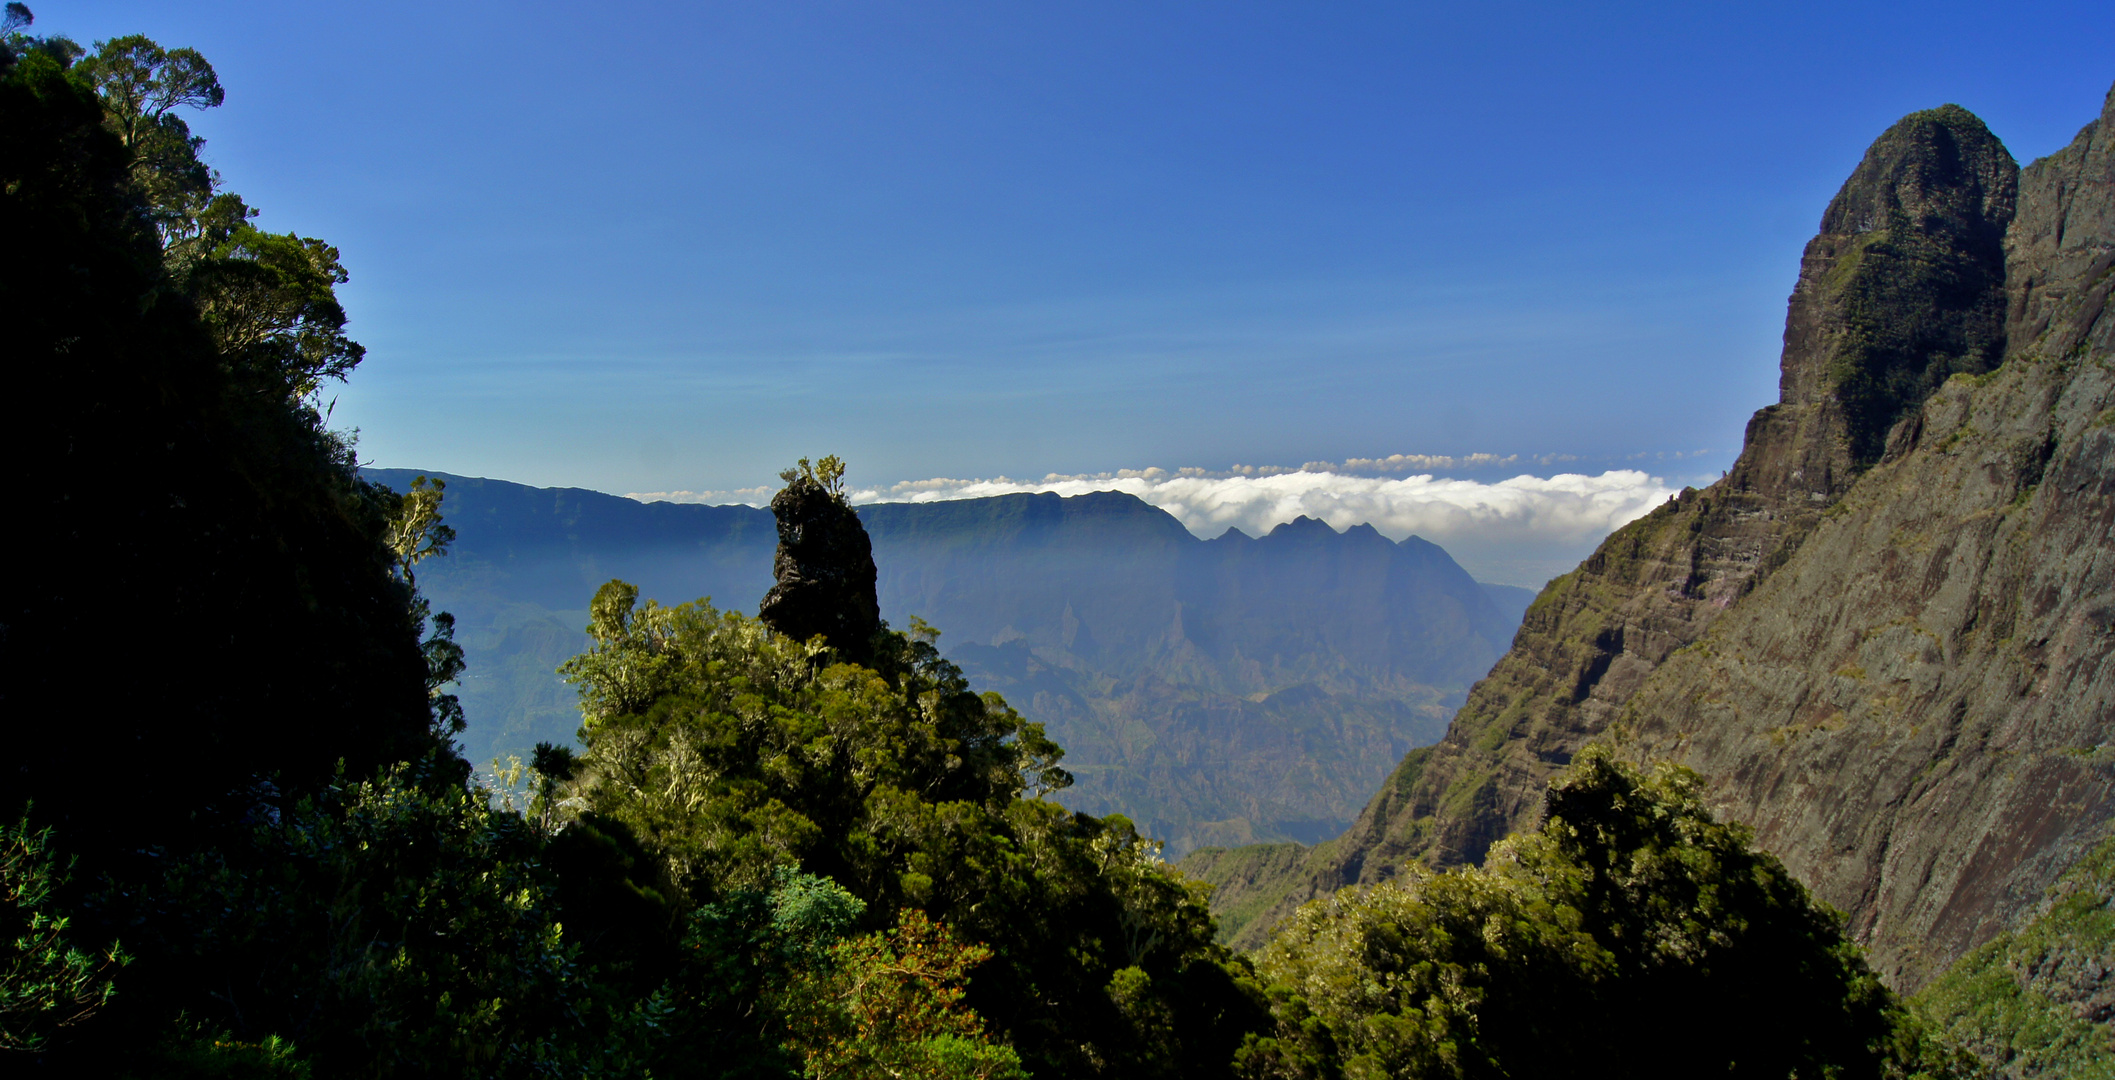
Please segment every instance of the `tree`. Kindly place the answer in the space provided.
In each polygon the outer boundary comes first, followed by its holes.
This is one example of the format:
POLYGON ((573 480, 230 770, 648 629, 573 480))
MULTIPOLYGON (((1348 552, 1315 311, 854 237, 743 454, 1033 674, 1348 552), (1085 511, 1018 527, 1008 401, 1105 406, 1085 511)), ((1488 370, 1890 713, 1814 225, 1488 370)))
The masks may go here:
POLYGON ((208 108, 221 106, 226 96, 211 65, 193 48, 167 50, 142 35, 131 35, 99 43, 97 54, 82 63, 82 74, 90 79, 107 104, 109 122, 126 148, 137 148, 177 107, 208 108))
POLYGON ((167 49, 141 35, 109 39, 75 66, 75 73, 93 86, 103 106, 104 121, 130 160, 131 179, 159 236, 172 285, 195 302, 224 360, 237 375, 265 392, 302 400, 314 394, 325 380, 343 380, 364 356, 364 349, 344 333, 346 316, 334 289, 348 280, 338 249, 316 238, 266 233, 248 224, 256 212, 235 195, 219 190, 219 176, 198 157, 204 141, 192 135, 179 110, 217 108, 226 96, 210 63, 194 49, 167 49))
MULTIPOLYGON (((316 393, 325 379, 343 381, 364 357, 365 349, 345 334, 346 313, 336 298, 335 287, 349 280, 337 248, 314 238, 266 233, 241 222, 226 229, 226 236, 190 263, 187 284, 220 351, 234 370, 263 391, 302 401, 316 393)), ((213 222, 186 222, 202 239, 210 240, 220 232, 213 222)))
POLYGON ((1278 1031, 1243 1048, 1243 1067, 1250 1076, 1502 1077, 1569 1074, 1589 1063, 1610 1075, 1888 1076, 1919 1066, 1921 1052, 1900 1008, 1842 934, 1840 916, 1815 900, 1774 858, 1753 848, 1747 829, 1712 817, 1694 772, 1664 764, 1643 770, 1617 762, 1604 748, 1591 747, 1549 787, 1543 826, 1494 846, 1484 865, 1436 874, 1412 870, 1399 879, 1310 903, 1264 948, 1258 968, 1271 984, 1278 1031))
POLYGON ((780 471, 780 478, 790 487, 804 482, 841 501, 845 498, 842 478, 846 470, 845 462, 834 454, 825 456, 812 464, 808 458, 800 458, 795 467, 780 471))
POLYGON ((1214 943, 1201 889, 1157 861, 1157 847, 1120 818, 1095 819, 1026 793, 1063 787, 1060 749, 996 695, 971 693, 959 669, 941 658, 928 635, 882 634, 872 668, 832 661, 826 644, 790 640, 749 617, 693 603, 664 608, 621 581, 600 589, 591 607, 593 648, 561 669, 582 691, 584 751, 562 797, 594 829, 618 827, 658 860, 667 881, 693 904, 710 905, 768 884, 788 868, 831 878, 862 903, 861 928, 884 932, 916 909, 992 952, 962 999, 1040 1075, 1223 1076, 1243 1033, 1264 1018, 1242 962, 1214 943))
POLYGON ((210 202, 218 178, 197 156, 203 140, 193 136, 177 108, 205 109, 220 106, 225 96, 213 68, 200 53, 186 47, 168 51, 144 36, 130 35, 99 43, 96 52, 81 60, 75 71, 93 86, 104 105, 104 120, 130 158, 133 183, 143 195, 166 246, 210 202))
POLYGON ((860 935, 856 930, 866 904, 828 878, 779 867, 766 887, 738 889, 690 914, 677 965, 638 1013, 660 1017, 645 1039, 619 1025, 617 1042, 630 1070, 660 1076, 874 1078, 914 1076, 939 1080, 1014 1080, 1022 1075, 1014 1051, 992 1038, 963 1000, 970 970, 989 958, 989 951, 960 941, 921 912, 906 910, 891 930, 860 935))
MULTIPOLYGON (((391 1077, 528 1075, 572 1062, 590 1048, 590 996, 563 933, 550 880, 538 864, 538 840, 519 816, 492 808, 484 792, 454 782, 454 771, 402 765, 366 781, 347 779, 322 792, 293 800, 257 792, 245 834, 211 849, 173 858, 140 907, 174 909, 163 948, 182 958, 193 1018, 209 1018, 227 1032, 219 1040, 256 1045, 275 1037, 289 1040, 328 1074, 391 1077)), ((196 1053, 195 1039, 179 1039, 174 1054, 196 1053)))
POLYGON ((830 948, 828 962, 803 970, 787 989, 783 1006, 791 1031, 787 1044, 804 1058, 804 1074, 816 1080, 884 1080, 901 1077, 923 1080, 1027 1080, 1013 1049, 990 1041, 980 1018, 963 1004, 968 972, 992 957, 988 947, 963 944, 917 909, 906 909, 893 929, 838 942, 830 948))
MULTIPOLYGON (((38 570, 0 580, 0 702, 14 759, 0 793, 0 813, 52 831, 54 866, 78 865, 68 881, 55 882, 40 929, 68 920, 61 957, 121 938, 135 962, 110 972, 110 1007, 51 1031, 39 1058, 55 1070, 92 1073, 112 1048, 156 1046, 185 1012, 202 1024, 235 1026, 195 958, 194 912, 170 901, 163 875, 172 863, 243 850, 258 815, 372 776, 392 762, 420 761, 422 784, 458 787, 465 772, 434 735, 429 663, 385 534, 393 501, 360 481, 349 447, 280 364, 260 379, 255 356, 230 355, 232 319, 207 320, 206 277, 171 250, 181 219, 231 237, 247 215, 239 200, 206 198, 212 180, 178 114, 215 99, 203 60, 122 38, 90 61, 60 39, 28 39, 26 11, 10 13, 0 65, 0 223, 11 257, 0 261, 0 324, 5 326, 11 393, 0 397, 0 453, 13 479, 6 559, 38 570)), ((268 262, 252 245, 214 258, 268 262)))
POLYGON ((42 1050, 55 1032, 90 1019, 114 994, 112 975, 130 960, 116 943, 92 954, 75 944, 71 918, 56 909, 54 894, 66 876, 50 846, 51 830, 34 828, 26 816, 13 824, 0 824, 0 1050, 42 1050))
POLYGON ((416 476, 409 491, 388 496, 396 502, 389 515, 385 541, 395 557, 396 572, 410 596, 409 609, 413 623, 423 634, 430 623, 431 631, 420 643, 427 667, 426 684, 435 735, 445 741, 462 732, 467 724, 458 698, 443 688, 459 679, 467 664, 462 647, 454 641, 455 619, 450 612, 432 613, 430 602, 418 591, 414 568, 424 559, 445 554, 457 535, 442 519, 441 508, 446 486, 442 479, 416 476))
POLYGON ((24 3, 10 1, 0 13, 0 72, 33 53, 40 54, 62 69, 85 52, 78 44, 63 36, 38 37, 25 33, 34 21, 34 15, 24 3))

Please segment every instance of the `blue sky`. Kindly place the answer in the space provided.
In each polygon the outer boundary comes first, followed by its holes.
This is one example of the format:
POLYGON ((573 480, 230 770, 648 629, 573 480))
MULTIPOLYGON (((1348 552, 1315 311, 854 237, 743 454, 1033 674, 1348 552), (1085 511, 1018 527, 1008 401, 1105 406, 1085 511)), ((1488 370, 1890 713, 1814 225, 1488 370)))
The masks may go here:
POLYGON ((1516 457, 1487 477, 1636 466, 1677 485, 1726 467, 1749 411, 1773 400, 1783 307, 1804 241, 1868 142, 1902 113, 1954 101, 1980 114, 2023 162, 2061 147, 2095 112, 2115 73, 2115 4, 1178 4, 44 3, 35 29, 89 40, 134 31, 204 51, 227 85, 227 105, 194 120, 228 186, 265 210, 260 224, 337 242, 354 277, 343 293, 369 357, 335 406, 372 463, 618 491, 725 491, 766 483, 795 456, 835 451, 851 460, 855 483, 1327 462, 1401 454, 1516 457))

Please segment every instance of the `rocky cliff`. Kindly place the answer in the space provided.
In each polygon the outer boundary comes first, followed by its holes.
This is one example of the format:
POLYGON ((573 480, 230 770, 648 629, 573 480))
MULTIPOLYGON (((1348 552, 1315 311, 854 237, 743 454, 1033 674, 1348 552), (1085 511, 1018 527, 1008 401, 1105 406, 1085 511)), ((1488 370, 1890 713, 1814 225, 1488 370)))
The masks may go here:
POLYGON ((876 592, 877 572, 869 537, 854 509, 829 484, 789 471, 787 484, 771 502, 779 542, 774 556, 774 584, 759 604, 759 618, 776 632, 802 642, 821 635, 846 663, 873 664, 875 638, 883 628, 876 592))
POLYGON ((2106 113, 2069 148, 2022 171, 1977 119, 1951 106, 1907 117, 1880 137, 1831 204, 1805 254, 1788 308, 1779 403, 1754 416, 1740 460, 1721 483, 1683 496, 1611 536, 1589 560, 1536 599, 1510 652, 1472 692, 1441 744, 1409 754, 1348 833, 1309 851, 1292 873, 1254 874, 1285 859, 1206 851, 1192 866, 1230 884, 1219 905, 1258 914, 1238 932, 1249 943, 1299 900, 1338 886, 1383 878, 1407 861, 1474 862, 1495 839, 1535 821, 1546 779, 1590 739, 1609 737, 1631 755, 1675 757, 1707 775, 1724 811, 1757 827, 1759 839, 1851 919, 1896 986, 1911 989, 2026 909, 2102 831, 2110 800, 2111 584, 2111 352, 2105 307, 2115 214, 2108 150, 2115 114, 2106 113))
POLYGON ((2115 94, 2108 112, 2069 148, 2022 171, 2018 215, 2006 240, 2006 363, 1990 375, 1950 379, 1890 433, 1883 458, 1834 505, 1785 565, 1669 662, 1627 703, 1608 736, 1628 753, 1684 760, 1710 776, 1718 802, 1823 896, 1852 915, 1852 928, 1896 986, 1915 987, 2005 927, 2105 833, 2115 791, 2115 535, 2115 319, 2105 318, 2115 226, 2115 94))

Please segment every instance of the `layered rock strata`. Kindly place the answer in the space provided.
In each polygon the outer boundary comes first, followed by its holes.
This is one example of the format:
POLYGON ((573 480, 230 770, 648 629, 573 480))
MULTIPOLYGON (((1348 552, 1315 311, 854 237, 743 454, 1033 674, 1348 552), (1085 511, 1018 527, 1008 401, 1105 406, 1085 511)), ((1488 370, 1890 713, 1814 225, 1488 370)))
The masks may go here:
POLYGON ((2115 803, 2115 448, 2115 319, 2106 314, 2115 254, 2115 93, 2105 114, 2070 147, 2023 170, 2017 219, 2007 240, 2008 351, 2002 368, 1982 378, 1954 377, 1891 433, 1883 459, 1831 508, 1790 561, 1662 667, 1624 706, 1607 737, 1631 755, 1681 760, 1707 775, 1723 813, 1753 825, 1759 842, 1849 917, 1889 982, 1911 990, 2007 926, 2104 835, 2115 803))
POLYGON ((1545 781, 1590 739, 1607 735, 1638 756, 1676 756, 1710 777, 1732 816, 1755 823, 1763 843, 1843 909, 1897 986, 1912 987, 2031 902, 2099 830, 2108 806, 2097 757, 2108 716, 2107 563, 2107 286, 2112 198, 2106 145, 2115 120, 2105 115, 2070 148, 2021 173, 1978 120, 1951 106, 1909 116, 1878 139, 1829 208, 1805 254, 1788 313, 1779 403, 1755 415, 1740 460, 1721 483, 1689 493, 1611 536, 1587 562, 1539 596, 1509 653, 1473 692, 1440 745, 1410 754, 1349 833, 1310 851, 1296 873, 1233 885, 1217 906, 1260 913, 1236 938, 1251 944, 1298 901, 1339 886, 1384 879, 1409 859, 1444 865, 1477 860, 1495 839, 1535 822, 1545 781))

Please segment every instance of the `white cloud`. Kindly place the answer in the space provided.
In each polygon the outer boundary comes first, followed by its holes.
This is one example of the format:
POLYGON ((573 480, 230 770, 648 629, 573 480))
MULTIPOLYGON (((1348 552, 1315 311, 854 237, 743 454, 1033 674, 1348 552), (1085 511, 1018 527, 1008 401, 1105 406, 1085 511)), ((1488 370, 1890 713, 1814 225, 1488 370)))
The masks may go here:
POLYGON ((854 491, 853 502, 933 502, 1031 491, 1075 495, 1093 491, 1125 491, 1168 511, 1197 535, 1210 537, 1232 526, 1255 536, 1300 516, 1320 519, 1340 529, 1367 522, 1395 540, 1414 533, 1441 543, 1458 536, 1560 540, 1596 539, 1646 512, 1675 492, 1660 479, 1636 470, 1613 470, 1597 475, 1518 476, 1493 483, 1418 475, 1401 478, 1358 476, 1322 471, 1286 471, 1266 475, 1218 477, 1172 474, 1158 468, 1107 474, 1047 477, 1036 481, 934 478, 854 491))
POLYGON ((675 503, 767 505, 778 489, 777 484, 757 487, 719 490, 691 491, 687 490, 652 492, 626 492, 624 497, 644 502, 666 501, 675 503))
MULTIPOLYGON (((1418 464, 1445 462, 1456 469, 1511 465, 1518 458, 1396 455, 1382 459, 1355 459, 1342 463, 1310 463, 1300 468, 1236 466, 1225 471, 1151 468, 1082 475, 1050 474, 1038 480, 933 478, 853 490, 853 503, 933 502, 1042 491, 1070 496, 1099 491, 1122 491, 1168 512, 1193 533, 1210 539, 1232 527, 1256 537, 1300 516, 1318 519, 1340 530, 1367 523, 1395 541, 1414 534, 1441 545, 1478 579, 1534 586, 1570 569, 1610 532, 1646 513, 1676 492, 1664 479, 1631 468, 1597 474, 1520 475, 1492 482, 1439 477, 1428 471, 1392 476, 1418 464)), ((636 499, 767 503, 773 487, 723 492, 633 494, 636 499)))
POLYGON ((1170 513, 1194 534, 1210 538, 1232 527, 1256 537, 1300 516, 1319 519, 1340 530, 1365 523, 1396 540, 1414 534, 1441 545, 1478 579, 1536 586, 1572 567, 1609 533, 1654 508, 1676 492, 1665 481, 1638 470, 1613 470, 1594 475, 1519 476, 1491 483, 1422 474, 1398 478, 1349 475, 1335 471, 1282 470, 1254 475, 1193 475, 1201 469, 1171 473, 1157 468, 1087 476, 1052 475, 1036 481, 937 478, 858 490, 854 502, 928 502, 1026 492, 1052 492, 1066 496, 1110 490, 1127 492, 1170 513))

